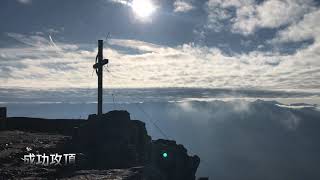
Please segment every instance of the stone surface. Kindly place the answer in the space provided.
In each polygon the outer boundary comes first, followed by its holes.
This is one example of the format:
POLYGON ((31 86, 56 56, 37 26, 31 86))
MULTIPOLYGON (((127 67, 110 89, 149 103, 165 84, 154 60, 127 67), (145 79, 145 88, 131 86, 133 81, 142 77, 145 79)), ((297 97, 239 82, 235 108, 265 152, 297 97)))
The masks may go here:
POLYGON ((162 175, 167 179, 188 180, 194 180, 196 172, 200 162, 200 158, 197 156, 189 156, 186 150, 183 145, 179 145, 174 141, 160 139, 152 142, 151 162, 154 167, 159 170, 162 175))
POLYGON ((39 179, 49 177, 54 177, 70 179, 123 179, 172 180, 195 180, 195 174, 201 159, 197 156, 189 156, 186 149, 181 145, 176 144, 176 142, 162 139, 152 141, 146 130, 145 123, 138 120, 130 120, 130 114, 126 111, 112 111, 105 114, 100 118, 95 115, 90 115, 87 121, 80 120, 67 123, 67 126, 59 127, 64 125, 63 120, 56 122, 51 122, 54 120, 42 120, 31 118, 31 124, 36 122, 38 127, 43 125, 44 129, 32 126, 22 126, 18 121, 24 121, 22 124, 26 124, 25 119, 13 118, 14 122, 9 122, 11 130, 16 129, 22 129, 25 131, 31 131, 34 133, 19 131, 0 131, 0 161, 1 163, 0 178, 6 178, 39 179), (30 165, 25 165, 21 159, 27 152, 42 153, 76 153, 76 164, 68 167, 45 167, 30 165), (48 130, 50 132, 56 132, 59 134, 37 133, 48 130), (167 156, 163 156, 164 151, 167 156))
POLYGON ((146 162, 149 150, 148 150, 151 145, 151 138, 147 133, 144 122, 131 120, 128 111, 111 111, 111 112, 104 114, 100 120, 96 115, 90 115, 88 119, 88 123, 78 128, 76 135, 73 136, 75 150, 79 150, 88 156, 86 164, 95 168, 125 168, 142 165, 146 162))

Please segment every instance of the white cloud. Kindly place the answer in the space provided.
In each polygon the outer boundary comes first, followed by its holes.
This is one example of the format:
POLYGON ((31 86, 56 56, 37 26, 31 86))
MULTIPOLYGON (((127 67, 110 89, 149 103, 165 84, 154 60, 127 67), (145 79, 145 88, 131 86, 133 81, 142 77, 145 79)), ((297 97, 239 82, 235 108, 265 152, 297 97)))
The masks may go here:
POLYGON ((295 23, 288 27, 278 32, 277 36, 276 38, 271 41, 275 43, 288 42, 297 42, 310 39, 315 39, 316 43, 320 43, 320 20, 319 22, 320 16, 320 10, 318 10, 309 13, 304 16, 302 20, 296 23, 295 23))
POLYGON ((195 8, 190 4, 192 3, 180 0, 176 0, 174 3, 174 12, 187 12, 193 9, 195 8))
MULTIPOLYGON (((276 53, 271 53, 255 51, 249 53, 229 55, 225 55, 220 49, 189 44, 173 47, 158 45, 135 40, 113 39, 109 42, 113 45, 124 46, 128 49, 135 49, 140 51, 136 54, 128 53, 111 48, 105 49, 105 55, 111 60, 108 68, 110 72, 105 73, 105 82, 107 87, 118 87, 122 88, 135 87, 193 87, 216 88, 239 88, 243 87, 248 88, 281 89, 297 89, 301 90, 312 89, 320 89, 320 85, 318 81, 320 77, 320 63, 318 60, 320 56, 320 46, 316 45, 303 49, 292 55, 283 55, 276 53)), ((96 87, 96 77, 94 73, 92 77, 92 67, 97 50, 84 50, 75 45, 56 42, 57 46, 61 48, 63 52, 58 52, 49 44, 42 44, 41 47, 37 46, 19 47, 0 49, 1 58, 0 65, 0 71, 10 73, 10 77, 0 73, 0 82, 3 87, 28 87, 39 88, 43 87, 60 88, 78 87, 85 88, 91 88, 96 87), (18 68, 18 64, 24 65, 18 68)), ((43 41, 42 37, 37 37, 15 34, 15 37, 20 37, 22 42, 27 42, 30 44, 35 39, 43 41)))
POLYGON ((228 20, 229 23, 231 23, 232 31, 246 35, 254 33, 257 29, 262 28, 276 28, 296 22, 302 18, 305 14, 311 11, 315 10, 314 4, 314 0, 285 0, 281 1, 277 0, 268 0, 263 2, 259 4, 253 0, 234 0, 230 1, 214 0, 209 0, 207 4, 208 8, 208 27, 224 26, 225 22, 222 21, 228 20), (234 8, 234 11, 230 10, 234 8))
POLYGON ((296 42, 300 42, 306 40, 312 39, 314 43, 308 46, 298 49, 292 60, 288 61, 288 66, 300 67, 300 69, 294 69, 291 71, 295 72, 295 77, 304 76, 309 76, 305 78, 311 85, 313 82, 313 86, 316 86, 320 83, 313 78, 318 76, 320 72, 320 22, 319 23, 320 15, 320 10, 316 10, 305 15, 299 22, 293 24, 282 30, 277 33, 276 37, 269 42, 274 44, 278 44, 296 42))
POLYGON ((124 5, 129 5, 129 0, 109 0, 110 2, 123 4, 124 5))
MULTIPOLYGON (((225 21, 230 20, 230 19, 232 16, 228 10, 223 6, 225 6, 224 1, 218 0, 210 0, 207 2, 207 6, 206 10, 208 14, 207 23, 206 28, 211 29, 217 32, 221 31, 226 25, 225 21)), ((231 2, 230 0, 229 4, 231 2)))

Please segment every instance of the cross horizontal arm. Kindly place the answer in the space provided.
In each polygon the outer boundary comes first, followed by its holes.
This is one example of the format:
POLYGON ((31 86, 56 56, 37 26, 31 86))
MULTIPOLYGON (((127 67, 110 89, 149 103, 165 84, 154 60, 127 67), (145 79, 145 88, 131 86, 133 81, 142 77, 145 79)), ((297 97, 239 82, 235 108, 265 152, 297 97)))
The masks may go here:
MULTIPOLYGON (((102 59, 101 66, 107 65, 105 64, 108 64, 109 60, 108 59, 104 59, 103 61, 102 59)), ((94 70, 95 69, 99 68, 99 63, 95 63, 93 66, 94 70)))

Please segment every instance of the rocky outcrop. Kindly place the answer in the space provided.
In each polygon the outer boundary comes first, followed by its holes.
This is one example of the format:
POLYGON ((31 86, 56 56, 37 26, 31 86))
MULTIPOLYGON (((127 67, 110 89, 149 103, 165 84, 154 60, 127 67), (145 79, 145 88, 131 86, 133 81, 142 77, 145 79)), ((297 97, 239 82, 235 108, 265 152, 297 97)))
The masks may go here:
POLYGON ((146 130, 145 125, 143 122, 136 120, 130 120, 130 114, 126 111, 112 111, 105 114, 99 119, 96 115, 90 115, 88 119, 88 123, 81 127, 79 127, 74 137, 74 144, 76 144, 78 149, 82 151, 87 157, 87 161, 83 164, 87 164, 96 168, 126 168, 134 166, 144 166, 143 176, 147 179, 164 180, 194 180, 196 171, 200 162, 200 158, 197 156, 189 156, 186 149, 181 145, 177 145, 175 141, 165 140, 161 139, 152 141, 146 130))
POLYGON ((157 177, 161 177, 161 179, 172 180, 170 179, 181 180, 194 180, 196 172, 200 162, 200 158, 197 156, 189 156, 186 150, 183 145, 179 145, 174 141, 160 139, 152 142, 152 147, 150 159, 148 168, 146 168, 145 172, 145 176, 149 179, 156 179, 155 174, 157 177))
POLYGON ((155 180, 194 180, 196 171, 200 162, 199 156, 189 156, 183 145, 179 145, 174 141, 160 139, 153 141, 148 134, 144 123, 138 120, 130 120, 130 114, 126 111, 111 111, 99 117, 96 115, 90 115, 87 121, 81 120, 75 120, 68 122, 65 127, 62 119, 58 123, 53 120, 43 120, 32 118, 8 118, 9 130, 17 129, 27 131, 32 131, 33 133, 17 131, 2 131, 3 136, 0 136, 1 147, 0 158, 0 162, 10 163, 0 169, 0 177, 11 178, 26 178, 39 179, 49 177, 76 179, 130 179, 134 180, 138 179, 155 180), (26 165, 22 162, 21 157, 25 154, 30 152, 41 153, 76 153, 76 163, 70 167, 46 167, 26 165), (51 132, 63 133, 65 135, 40 134, 34 132, 44 132, 47 130, 51 132), (4 139, 9 133, 12 139, 4 139), (36 122, 37 128, 31 125, 36 122), (12 152, 10 156, 7 156, 8 152, 12 152), (13 149, 9 144, 14 144, 13 149), (19 121, 24 121, 20 125, 19 121), (30 119, 29 123, 26 121, 30 119))
POLYGON ((130 114, 126 111, 112 111, 105 114, 99 119, 96 115, 90 115, 86 124, 78 128, 75 131, 73 138, 73 143, 76 151, 80 151, 87 155, 87 161, 85 165, 90 167, 106 169, 107 168, 125 168, 142 165, 147 161, 148 153, 151 146, 151 138, 147 133, 144 123, 140 121, 130 120, 130 114))

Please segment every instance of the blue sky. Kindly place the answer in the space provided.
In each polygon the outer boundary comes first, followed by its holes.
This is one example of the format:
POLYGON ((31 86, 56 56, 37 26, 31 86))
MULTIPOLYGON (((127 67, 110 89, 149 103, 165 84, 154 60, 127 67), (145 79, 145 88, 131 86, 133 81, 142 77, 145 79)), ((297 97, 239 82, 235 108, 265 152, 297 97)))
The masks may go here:
POLYGON ((319 91, 320 87, 320 36, 319 21, 320 15, 319 2, 312 0, 268 0, 264 1, 246 0, 139 0, 142 4, 151 3, 155 12, 142 18, 138 13, 145 13, 148 9, 134 7, 134 1, 124 0, 98 0, 94 1, 76 0, 2 0, 0 7, 1 24, 0 29, 0 81, 1 87, 19 88, 96 88, 96 78, 92 71, 92 65, 97 51, 95 42, 99 39, 105 39, 108 33, 112 34, 105 45, 105 56, 111 60, 106 75, 105 82, 108 87, 124 88, 173 87, 234 88, 245 88, 281 90, 319 91))

